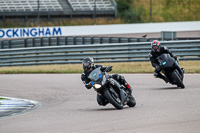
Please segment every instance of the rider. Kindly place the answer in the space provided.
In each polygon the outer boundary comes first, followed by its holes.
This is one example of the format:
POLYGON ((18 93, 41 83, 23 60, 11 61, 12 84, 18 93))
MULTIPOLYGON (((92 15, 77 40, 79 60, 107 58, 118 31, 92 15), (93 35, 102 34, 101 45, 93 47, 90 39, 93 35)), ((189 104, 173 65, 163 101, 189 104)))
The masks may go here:
MULTIPOLYGON (((91 89, 92 87, 91 81, 88 77, 92 71, 93 70, 99 67, 101 67, 101 71, 111 72, 110 71, 112 70, 112 66, 106 66, 108 67, 101 65, 94 65, 94 63, 93 58, 89 57, 85 58, 84 58, 82 62, 83 67, 84 71, 81 76, 81 78, 87 89, 91 89)), ((132 89, 123 76, 122 76, 118 74, 113 74, 115 75, 111 75, 113 79, 114 79, 120 83, 121 84, 125 86, 129 93, 130 96, 132 92, 132 89)), ((101 96, 102 95, 97 94, 97 101, 99 105, 102 105, 104 106, 109 102, 101 96)))
POLYGON ((168 49, 168 48, 164 46, 165 47, 160 46, 160 42, 158 40, 154 40, 151 44, 152 49, 150 53, 149 52, 149 57, 152 65, 155 69, 154 71, 154 75, 156 78, 160 78, 162 79, 167 83, 169 82, 165 76, 160 73, 161 70, 157 59, 156 58, 164 53, 167 53, 168 54, 176 60, 177 60, 177 56, 173 55, 168 49))

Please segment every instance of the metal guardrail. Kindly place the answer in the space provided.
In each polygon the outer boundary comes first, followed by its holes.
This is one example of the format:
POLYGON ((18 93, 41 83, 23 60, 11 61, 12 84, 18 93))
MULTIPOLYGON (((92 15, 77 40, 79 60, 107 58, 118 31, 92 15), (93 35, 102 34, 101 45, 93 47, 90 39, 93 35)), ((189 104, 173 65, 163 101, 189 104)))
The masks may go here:
MULTIPOLYGON (((114 43, 112 44, 78 45, 52 46, 42 47, 23 48, 11 49, 0 49, 0 66, 14 66, 35 65, 58 64, 81 63, 82 59, 89 56, 93 57, 96 61, 95 62, 121 62, 144 61, 149 61, 148 54, 151 51, 150 42, 138 42, 134 43, 114 43)), ((200 40, 191 40, 187 41, 165 41, 161 42, 162 46, 167 46, 174 54, 178 56, 180 60, 200 60, 200 40)))

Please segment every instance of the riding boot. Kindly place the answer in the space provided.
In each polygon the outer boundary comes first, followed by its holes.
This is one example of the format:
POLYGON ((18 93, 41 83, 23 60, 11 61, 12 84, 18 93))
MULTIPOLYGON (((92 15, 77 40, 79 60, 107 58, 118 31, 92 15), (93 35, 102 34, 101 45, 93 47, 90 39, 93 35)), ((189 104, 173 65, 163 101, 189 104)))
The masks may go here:
POLYGON ((118 81, 118 82, 126 87, 126 90, 128 90, 129 94, 132 94, 132 88, 131 87, 127 82, 124 77, 125 76, 118 75, 120 74, 116 74, 111 76, 118 81))
POLYGON ((184 75, 184 68, 181 68, 181 69, 184 75))
POLYGON ((131 95, 132 93, 132 89, 128 82, 127 82, 123 76, 121 76, 121 84, 123 84, 126 88, 127 91, 128 89, 128 94, 131 95))
POLYGON ((106 106, 108 103, 108 101, 101 96, 102 95, 97 94, 97 101, 100 106, 106 106))
POLYGON ((169 82, 167 78, 160 73, 154 72, 154 76, 157 78, 161 78, 162 79, 167 83, 169 82))
POLYGON ((130 96, 132 93, 132 89, 130 85, 129 85, 126 81, 125 86, 128 91, 130 96))

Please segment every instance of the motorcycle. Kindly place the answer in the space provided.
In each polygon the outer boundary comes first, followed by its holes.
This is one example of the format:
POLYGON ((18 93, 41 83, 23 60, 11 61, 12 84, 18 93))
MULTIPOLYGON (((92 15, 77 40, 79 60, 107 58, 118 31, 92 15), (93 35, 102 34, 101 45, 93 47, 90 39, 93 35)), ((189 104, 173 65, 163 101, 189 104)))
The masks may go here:
POLYGON ((157 58, 159 63, 159 65, 163 74, 166 76, 169 82, 170 83, 174 85, 174 84, 178 86, 177 87, 185 88, 184 84, 183 83, 184 73, 183 69, 181 69, 177 61, 168 54, 163 54, 161 55, 157 58))
POLYGON ((130 107, 134 107, 136 104, 136 102, 133 96, 128 94, 128 92, 124 89, 126 88, 122 86, 106 72, 102 72, 100 68, 95 68, 90 74, 88 78, 90 79, 92 84, 95 91, 104 98, 117 109, 123 109, 124 104, 125 105, 127 105, 130 107))

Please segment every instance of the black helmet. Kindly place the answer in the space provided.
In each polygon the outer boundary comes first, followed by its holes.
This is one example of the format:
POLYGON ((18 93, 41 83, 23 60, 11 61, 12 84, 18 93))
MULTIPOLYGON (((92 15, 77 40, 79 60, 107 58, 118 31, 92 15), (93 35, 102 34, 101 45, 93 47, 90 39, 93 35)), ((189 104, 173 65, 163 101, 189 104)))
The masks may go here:
POLYGON ((83 66, 84 71, 85 70, 88 70, 92 67, 94 66, 94 62, 92 57, 86 57, 88 58, 84 58, 82 62, 83 66))

